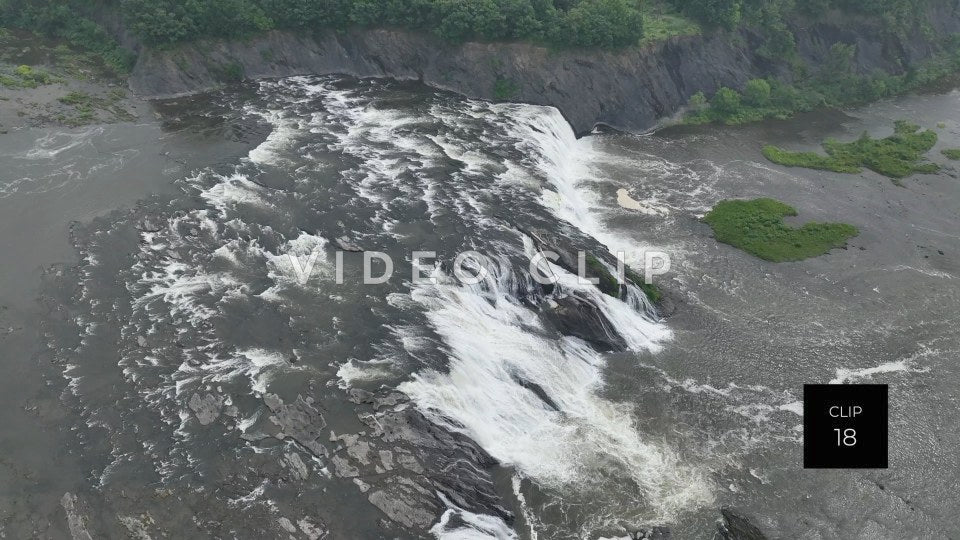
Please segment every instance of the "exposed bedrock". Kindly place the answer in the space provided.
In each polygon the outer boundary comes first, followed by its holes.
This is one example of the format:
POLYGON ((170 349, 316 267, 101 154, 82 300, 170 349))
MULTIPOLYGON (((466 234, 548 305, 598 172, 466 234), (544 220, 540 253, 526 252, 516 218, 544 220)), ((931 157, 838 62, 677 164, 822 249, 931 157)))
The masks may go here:
MULTIPOLYGON (((132 89, 145 98, 177 97, 214 88, 239 73, 250 79, 309 74, 334 74, 414 80, 471 97, 490 99, 500 98, 558 107, 579 134, 601 124, 634 131, 650 129, 662 119, 679 111, 696 91, 713 92, 720 86, 740 87, 750 78, 773 74, 789 79, 790 70, 786 63, 766 59, 755 53, 763 40, 751 31, 676 38, 650 46, 620 51, 572 50, 557 51, 525 43, 467 43, 457 46, 425 35, 390 29, 326 32, 315 37, 275 31, 247 40, 190 43, 170 50, 143 49, 129 81, 132 89)), ((834 14, 819 22, 799 21, 794 27, 799 55, 815 66, 825 59, 832 44, 840 42, 858 45, 854 68, 863 73, 881 70, 897 74, 937 52, 937 38, 960 31, 960 15, 955 1, 935 3, 927 9, 932 33, 911 32, 905 37, 896 37, 868 19, 834 14)))

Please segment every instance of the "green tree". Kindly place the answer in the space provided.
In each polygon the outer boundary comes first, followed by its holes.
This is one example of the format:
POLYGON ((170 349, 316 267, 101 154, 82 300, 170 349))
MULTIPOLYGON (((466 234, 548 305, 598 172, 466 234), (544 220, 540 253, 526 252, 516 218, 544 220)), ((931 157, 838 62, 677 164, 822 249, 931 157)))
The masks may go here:
POLYGON ((721 26, 730 29, 735 28, 741 21, 743 4, 742 0, 673 0, 674 5, 682 12, 707 24, 721 26))
POLYGON ((744 90, 743 99, 747 104, 756 107, 764 107, 769 104, 771 95, 771 86, 766 80, 760 79, 753 79, 748 82, 744 90))
POLYGON ((707 105, 707 99, 705 95, 701 90, 691 96, 688 101, 688 107, 693 110, 700 110, 704 109, 707 105))
POLYGON ((473 38, 497 39, 505 36, 505 19, 494 0, 437 0, 436 6, 439 23, 434 32, 442 38, 453 41, 460 41, 473 38))
POLYGON ((721 87, 714 96, 711 102, 712 109, 721 115, 728 116, 734 115, 741 111, 741 97, 739 93, 732 89, 725 87, 721 87))
POLYGON ((618 47, 637 43, 642 36, 643 28, 643 17, 636 4, 627 0, 584 0, 568 11, 564 17, 560 39, 566 44, 580 46, 618 47))

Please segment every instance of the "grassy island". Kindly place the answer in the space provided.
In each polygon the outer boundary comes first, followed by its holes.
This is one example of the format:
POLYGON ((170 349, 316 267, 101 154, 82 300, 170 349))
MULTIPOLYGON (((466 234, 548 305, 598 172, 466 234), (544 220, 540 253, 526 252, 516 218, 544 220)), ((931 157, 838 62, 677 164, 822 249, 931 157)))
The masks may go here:
POLYGON ((935 164, 923 161, 923 156, 937 143, 937 134, 931 130, 919 131, 919 126, 903 121, 896 121, 894 135, 881 139, 875 139, 865 132, 860 138, 853 142, 845 143, 830 138, 822 143, 826 156, 813 152, 790 152, 775 146, 767 146, 763 148, 763 155, 772 162, 787 166, 826 170, 843 173, 860 173, 863 167, 894 179, 900 179, 915 173, 936 173, 940 168, 935 164))
POLYGON ((775 262, 796 261, 824 254, 834 248, 843 247, 848 239, 859 234, 858 229, 851 225, 839 223, 823 223, 809 222, 798 228, 791 227, 783 222, 784 217, 797 215, 797 209, 768 197, 751 200, 721 200, 703 219, 711 226, 718 241, 729 244, 763 259, 775 262))
POLYGON ((944 149, 941 153, 946 157, 952 160, 960 160, 960 148, 954 148, 952 149, 944 149))

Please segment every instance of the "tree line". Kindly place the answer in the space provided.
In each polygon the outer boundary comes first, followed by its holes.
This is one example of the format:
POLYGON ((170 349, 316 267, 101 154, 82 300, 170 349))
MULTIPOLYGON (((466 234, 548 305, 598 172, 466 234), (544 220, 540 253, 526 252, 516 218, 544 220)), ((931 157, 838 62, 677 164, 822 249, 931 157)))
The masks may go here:
MULTIPOLYGON (((457 42, 469 40, 502 41, 519 40, 541 42, 559 46, 616 48, 636 44, 644 34, 640 0, 98 0, 102 8, 120 11, 127 26, 148 45, 161 46, 203 38, 228 38, 241 37, 276 28, 313 32, 324 29, 346 29, 354 27, 395 27, 431 33, 443 39, 457 42)), ((74 24, 73 20, 96 2, 88 0, 0 0, 0 16, 5 24, 57 34, 74 24)))

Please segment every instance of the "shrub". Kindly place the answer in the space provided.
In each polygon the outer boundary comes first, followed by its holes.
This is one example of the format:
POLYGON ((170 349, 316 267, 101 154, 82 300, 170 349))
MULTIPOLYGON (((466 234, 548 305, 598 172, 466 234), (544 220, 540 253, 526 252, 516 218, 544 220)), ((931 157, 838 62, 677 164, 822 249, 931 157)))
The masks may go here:
POLYGON ((722 87, 717 92, 711 101, 711 107, 718 113, 722 115, 734 115, 741 111, 741 97, 739 93, 732 89, 726 87, 722 87))
POLYGON ((771 86, 766 80, 760 79, 753 79, 748 82, 744 90, 743 97, 744 101, 748 104, 755 107, 764 107, 769 104, 771 95, 771 86))

